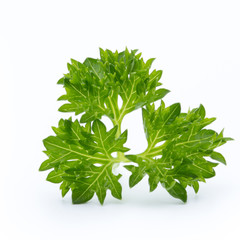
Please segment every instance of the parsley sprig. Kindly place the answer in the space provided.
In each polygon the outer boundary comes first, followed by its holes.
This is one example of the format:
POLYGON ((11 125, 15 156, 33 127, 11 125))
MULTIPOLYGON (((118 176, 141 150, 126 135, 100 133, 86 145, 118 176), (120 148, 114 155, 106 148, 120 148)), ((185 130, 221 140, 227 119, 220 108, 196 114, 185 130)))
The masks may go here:
POLYGON ((205 110, 202 105, 186 113, 181 113, 181 107, 178 102, 166 108, 162 100, 159 108, 155 109, 154 102, 163 98, 170 91, 161 87, 160 79, 162 75, 162 70, 149 71, 154 59, 150 59, 145 62, 137 50, 120 52, 100 49, 100 59, 88 58, 82 63, 72 59, 68 67, 69 72, 58 81, 66 89, 66 94, 58 99, 66 102, 58 110, 62 112, 73 112, 77 115, 81 114, 80 120, 60 119, 58 127, 53 127, 56 136, 50 136, 43 141, 48 159, 41 164, 40 171, 51 170, 47 177, 48 182, 61 183, 60 187, 63 198, 71 188, 73 203, 83 203, 88 201, 96 194, 102 205, 105 199, 107 190, 111 191, 112 196, 118 199, 122 199, 122 188, 119 182, 121 174, 113 175, 113 167, 118 163, 123 163, 131 173, 129 181, 130 188, 134 186, 147 174, 149 178, 150 191, 155 190, 159 183, 174 197, 186 202, 187 198, 186 186, 192 186, 197 194, 199 187, 199 182, 216 175, 214 169, 219 163, 227 164, 224 157, 214 149, 233 139, 223 137, 223 131, 219 133, 204 128, 216 119, 214 118, 205 118, 205 110), (125 154, 129 149, 124 146, 127 140, 127 131, 121 132, 121 124, 124 117, 129 113, 142 107, 143 123, 148 145, 147 149, 141 153, 133 155, 125 154), (113 122, 113 128, 108 131, 101 120, 102 115, 107 117, 113 122), (118 106, 120 97, 122 101, 121 107, 118 106), (209 157, 216 161, 209 161, 209 157))

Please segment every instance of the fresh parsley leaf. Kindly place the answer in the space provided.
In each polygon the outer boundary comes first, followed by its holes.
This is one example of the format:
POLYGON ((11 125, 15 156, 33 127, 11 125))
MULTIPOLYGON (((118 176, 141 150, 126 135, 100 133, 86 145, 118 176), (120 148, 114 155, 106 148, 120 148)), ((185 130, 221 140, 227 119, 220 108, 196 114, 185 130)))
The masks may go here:
POLYGON ((46 149, 45 153, 47 154, 49 158, 43 162, 40 168, 40 171, 51 169, 53 169, 48 175, 47 180, 53 183, 62 183, 60 188, 61 188, 63 197, 71 188, 73 193, 72 197, 73 203, 82 203, 91 199, 96 192, 99 200, 103 205, 107 189, 110 189, 112 194, 116 198, 121 199, 122 187, 118 181, 121 176, 120 174, 116 176, 112 172, 113 165, 119 162, 118 158, 114 158, 111 154, 115 152, 119 152, 123 153, 130 150, 122 145, 127 141, 127 131, 125 131, 117 138, 115 137, 118 126, 116 126, 107 132, 105 125, 99 120, 95 120, 90 126, 81 127, 78 120, 72 121, 71 119, 67 120, 60 119, 58 128, 53 128, 57 136, 50 136, 43 141, 46 149))
POLYGON ((163 98, 170 91, 160 87, 160 81, 162 74, 162 70, 150 70, 154 58, 150 59, 145 62, 137 50, 119 52, 100 49, 100 59, 87 58, 83 63, 72 59, 68 66, 68 72, 57 82, 65 88, 66 93, 58 99, 66 102, 58 109, 62 112, 73 112, 77 115, 81 114, 80 120, 61 119, 57 127, 52 128, 55 134, 44 139, 45 153, 48 157, 40 166, 40 171, 51 170, 46 179, 52 183, 61 184, 60 188, 63 198, 71 189, 72 193, 72 202, 75 204, 87 202, 96 194, 101 204, 103 204, 106 196, 107 190, 111 191, 112 196, 118 199, 122 199, 122 187, 119 181, 121 174, 115 175, 112 170, 120 163, 124 163, 126 168, 132 173, 129 180, 130 187, 134 186, 148 174, 149 179, 150 191, 154 191, 160 183, 172 196, 186 202, 187 198, 186 186, 191 186, 197 194, 200 182, 215 176, 215 167, 220 163, 226 164, 226 160, 221 153, 214 150, 232 139, 223 137, 223 131, 219 133, 205 128, 216 119, 214 118, 205 118, 205 110, 202 105, 186 113, 181 113, 180 103, 176 103, 166 108, 163 100, 159 108, 155 109, 154 102, 163 98), (129 149, 123 145, 127 142, 127 131, 121 132, 121 124, 125 115, 142 107, 143 123, 148 145, 147 149, 143 153, 132 155, 124 155, 129 149), (102 116, 106 116, 112 121, 113 126, 109 131, 101 120, 102 116), (122 105, 118 105, 121 99, 122 105))
POLYGON ((219 164, 206 159, 207 156, 222 163, 226 164, 224 157, 219 153, 213 150, 232 139, 223 137, 223 131, 219 134, 213 130, 203 129, 208 125, 213 122, 216 118, 205 118, 205 110, 202 105, 198 108, 192 110, 187 113, 181 113, 181 108, 179 102, 166 108, 163 100, 160 106, 156 111, 153 103, 142 109, 144 127, 146 136, 148 143, 148 147, 143 153, 135 155, 127 155, 128 159, 138 164, 136 165, 129 165, 125 167, 132 172, 129 182, 130 187, 135 186, 145 175, 149 176, 150 191, 154 191, 159 183, 174 197, 186 202, 187 198, 186 187, 191 185, 197 193, 199 186, 199 181, 205 182, 205 179, 215 176, 214 168, 219 164))
POLYGON ((83 113, 80 121, 83 123, 92 121, 100 118, 104 115, 110 118, 115 125, 120 124, 125 115, 147 104, 151 103, 164 97, 169 91, 162 88, 158 88, 161 84, 159 81, 162 75, 162 70, 155 70, 150 73, 150 68, 154 59, 150 59, 145 63, 140 54, 137 54, 137 49, 130 52, 127 49, 123 52, 118 53, 117 51, 113 53, 109 50, 103 51, 105 50, 100 49, 100 59, 87 58, 83 63, 71 59, 71 64, 68 64, 69 73, 65 74, 63 78, 60 79, 58 83, 63 85, 66 91, 66 94, 60 97, 59 100, 66 100, 70 103, 66 103, 60 107, 59 111, 66 112, 75 112, 76 115, 83 113), (123 102, 121 109, 118 106, 118 99, 120 96, 123 102))

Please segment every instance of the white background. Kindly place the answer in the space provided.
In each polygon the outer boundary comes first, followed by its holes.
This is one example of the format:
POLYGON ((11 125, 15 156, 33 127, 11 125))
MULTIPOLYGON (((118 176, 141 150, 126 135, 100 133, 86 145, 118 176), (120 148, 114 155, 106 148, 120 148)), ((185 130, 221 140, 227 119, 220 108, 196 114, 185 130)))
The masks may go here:
MULTIPOLYGON (((239 119, 240 81, 240 4, 238 0, 176 1, 124 1, 89 1, 42 1, 13 1, 9 0, 0 2, 0 46, 1 112, 0 137, 1 141, 0 190, 0 240, 23 240, 104 239, 162 239, 166 240, 179 239, 191 240, 210 239, 240 239, 239 225, 240 221, 239 147, 240 123, 239 119), (154 68, 163 70, 162 82, 164 87, 170 89, 171 93, 164 99, 167 105, 180 101, 184 111, 197 106, 201 103, 205 105, 208 117, 218 117, 212 128, 218 131, 225 127, 225 135, 235 139, 219 149, 225 155, 228 165, 216 167, 216 177, 207 181, 207 184, 201 184, 199 193, 196 195, 189 189, 188 203, 184 204, 168 195, 165 190, 159 187, 155 192, 149 193, 147 179, 130 191, 127 181, 129 174, 122 169, 123 201, 118 201, 108 194, 104 206, 100 205, 96 198, 84 205, 72 205, 70 194, 63 200, 57 185, 45 181, 48 172, 38 172, 39 165, 47 157, 42 153, 43 147, 42 140, 53 133, 50 127, 55 126, 61 117, 68 118, 71 114, 60 114, 57 110, 61 103, 55 100, 64 92, 55 82, 67 72, 66 63, 72 58, 82 61, 87 57, 99 57, 98 47, 122 51, 126 46, 130 49, 139 49, 143 54, 144 59, 155 57, 154 68)), ((129 128, 128 147, 132 148, 131 153, 142 151, 146 146, 142 129, 141 114, 140 110, 127 116, 123 123, 123 128, 129 128)))

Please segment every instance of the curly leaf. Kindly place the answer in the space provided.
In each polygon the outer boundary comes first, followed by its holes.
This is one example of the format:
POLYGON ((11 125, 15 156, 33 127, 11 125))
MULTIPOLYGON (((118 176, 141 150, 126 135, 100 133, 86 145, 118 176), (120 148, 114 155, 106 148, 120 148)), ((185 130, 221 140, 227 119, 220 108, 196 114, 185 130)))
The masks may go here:
POLYGON ((138 164, 135 166, 131 165, 126 167, 132 174, 129 180, 130 187, 136 185, 145 175, 149 176, 150 191, 154 191, 159 183, 174 197, 186 202, 187 198, 185 187, 190 186, 197 192, 199 188, 198 182, 215 176, 214 168, 219 164, 210 161, 205 158, 209 157, 222 163, 226 163, 224 157, 219 153, 213 150, 231 139, 229 138, 224 138, 222 132, 219 134, 212 130, 203 129, 216 119, 214 118, 205 118, 205 110, 202 105, 198 108, 192 110, 187 113, 181 113, 180 103, 174 104, 166 108, 163 100, 160 106, 156 111, 154 105, 148 105, 143 111, 143 120, 148 146, 146 150, 141 154, 125 156, 130 160, 138 164))
POLYGON ((82 203, 91 199, 95 192, 101 204, 103 204, 106 194, 107 189, 110 189, 112 194, 116 198, 121 199, 121 195, 122 187, 118 181, 121 176, 120 174, 116 176, 112 172, 113 165, 120 161, 110 155, 115 152, 125 152, 129 149, 123 146, 127 139, 127 133, 126 131, 116 138, 115 134, 117 130, 117 126, 107 132, 105 125, 99 120, 95 120, 92 125, 80 126, 79 121, 66 120, 60 119, 58 128, 53 127, 53 129, 57 136, 51 136, 45 139, 44 143, 46 150, 45 152, 49 158, 41 164, 40 171, 51 169, 53 169, 48 175, 47 180, 54 183, 62 183, 60 187, 62 191, 63 197, 72 188, 72 199, 73 203, 82 203))
POLYGON ((154 70, 150 72, 151 65, 154 59, 150 59, 145 63, 141 57, 141 54, 136 54, 136 50, 129 52, 127 48, 124 52, 117 53, 117 51, 114 53, 109 50, 105 50, 100 49, 100 59, 87 58, 83 63, 71 59, 71 64, 68 64, 69 73, 65 74, 64 77, 59 80, 58 83, 63 85, 66 91, 66 94, 60 97, 59 100, 69 101, 59 108, 59 111, 66 112, 75 112, 76 115, 84 113, 81 118, 81 122, 89 122, 100 118, 104 115, 108 116, 114 122, 121 122, 124 116, 128 113, 147 104, 151 103, 164 97, 169 91, 165 89, 158 89, 156 88, 162 84, 159 81, 162 75, 162 70, 158 71, 154 70), (118 99, 120 96, 123 102, 121 109, 118 106, 118 99))

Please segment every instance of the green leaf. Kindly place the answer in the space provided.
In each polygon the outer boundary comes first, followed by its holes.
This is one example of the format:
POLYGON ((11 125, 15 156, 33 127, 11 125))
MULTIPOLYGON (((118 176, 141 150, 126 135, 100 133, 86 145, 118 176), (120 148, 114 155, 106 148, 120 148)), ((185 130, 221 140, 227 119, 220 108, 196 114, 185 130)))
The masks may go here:
POLYGON ((61 183, 62 181, 62 176, 64 175, 64 171, 59 169, 59 170, 56 171, 54 170, 49 173, 47 177, 47 181, 49 181, 53 183, 61 183))
POLYGON ((174 182, 174 185, 169 188, 166 188, 169 194, 173 196, 175 198, 177 198, 183 201, 184 202, 188 201, 187 200, 187 193, 185 189, 182 185, 177 182, 174 182))
POLYGON ((197 193, 199 189, 199 183, 197 181, 192 183, 192 187, 194 188, 195 193, 197 193))
POLYGON ((157 187, 160 181, 160 180, 159 176, 155 175, 150 175, 148 180, 150 188, 150 192, 154 191, 157 187))
POLYGON ((116 176, 112 172, 113 165, 120 161, 116 158, 112 157, 111 153, 118 152, 125 152, 129 149, 123 146, 127 139, 127 131, 123 132, 119 137, 116 137, 117 125, 109 131, 107 131, 106 126, 99 120, 95 120, 91 126, 87 125, 84 127, 79 124, 79 121, 75 120, 74 122, 70 119, 66 120, 60 119, 58 128, 52 127, 57 136, 50 136, 43 141, 46 149, 45 152, 49 158, 41 165, 40 170, 54 169, 48 175, 47 180, 54 183, 62 183, 60 188, 64 197, 71 187, 72 191, 72 199, 73 203, 83 203, 91 199, 95 192, 101 204, 103 204, 106 194, 107 189, 109 189, 114 197, 121 200, 121 194, 122 188, 119 182, 120 174, 116 176))
POLYGON ((210 156, 211 158, 220 162, 226 165, 226 161, 224 157, 221 153, 217 152, 212 152, 210 156))
POLYGON ((129 185, 131 188, 137 184, 139 182, 140 182, 145 175, 145 171, 144 170, 146 169, 142 168, 137 168, 133 166, 135 168, 132 168, 132 175, 130 177, 129 181, 129 185))
MULTIPOLYGON (((171 124, 175 120, 177 116, 179 116, 181 109, 181 107, 179 103, 176 103, 167 108, 159 108, 159 111, 157 117, 155 121, 155 128, 164 128, 166 124, 167 125, 171 124)), ((163 107, 163 104, 162 105, 163 107)))
POLYGON ((205 110, 202 105, 186 113, 180 113, 181 108, 179 102, 166 108, 163 100, 160 106, 156 111, 154 105, 148 105, 142 110, 144 128, 148 142, 148 148, 141 154, 127 156, 129 160, 137 163, 137 166, 128 166, 127 169, 132 173, 129 179, 130 188, 135 185, 147 174, 149 178, 150 191, 156 190, 159 182, 173 197, 180 199, 185 203, 187 199, 186 186, 190 186, 194 188, 195 192, 198 192, 199 188, 198 182, 215 176, 214 168, 219 164, 208 161, 205 157, 209 157, 225 164, 225 159, 221 154, 213 151, 213 149, 227 142, 228 138, 224 138, 222 132, 219 134, 212 130, 202 129, 216 119, 209 119, 205 118, 205 110))
POLYGON ((66 93, 57 100, 69 101, 59 108, 59 111, 66 112, 75 112, 76 115, 84 113, 81 118, 81 123, 90 122, 96 119, 100 119, 104 115, 108 117, 115 122, 121 122, 124 116, 132 111, 145 105, 151 103, 164 97, 170 90, 156 88, 162 84, 159 81, 162 75, 162 71, 161 70, 149 72, 151 65, 154 59, 150 59, 145 62, 144 61, 140 54, 136 54, 137 50, 130 51, 126 50, 120 53, 107 50, 100 49, 100 59, 88 58, 82 63, 72 59, 68 66, 69 73, 66 74, 57 82, 65 87, 66 93), (119 108, 118 103, 119 96, 123 101, 122 108, 119 108))
MULTIPOLYGON (((78 188, 75 188, 72 192, 72 200, 73 204, 77 204, 84 203, 90 200, 91 200, 94 195, 94 191, 89 190, 87 185, 82 184, 81 186, 79 183, 78 188)), ((101 202, 100 199, 99 201, 101 202)))
POLYGON ((60 188, 62 191, 62 197, 63 197, 67 194, 70 189, 70 183, 66 181, 63 181, 61 185, 60 184, 60 188))

